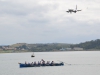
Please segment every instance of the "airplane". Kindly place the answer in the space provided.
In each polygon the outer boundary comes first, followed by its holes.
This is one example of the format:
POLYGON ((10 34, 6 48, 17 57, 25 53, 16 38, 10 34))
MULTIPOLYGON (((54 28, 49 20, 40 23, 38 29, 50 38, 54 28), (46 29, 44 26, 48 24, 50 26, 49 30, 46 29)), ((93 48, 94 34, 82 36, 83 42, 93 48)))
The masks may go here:
POLYGON ((70 13, 74 12, 75 13, 79 11, 83 11, 81 10, 77 10, 77 6, 76 4, 76 9, 75 10, 73 9, 67 9, 69 10, 65 12, 70 13))

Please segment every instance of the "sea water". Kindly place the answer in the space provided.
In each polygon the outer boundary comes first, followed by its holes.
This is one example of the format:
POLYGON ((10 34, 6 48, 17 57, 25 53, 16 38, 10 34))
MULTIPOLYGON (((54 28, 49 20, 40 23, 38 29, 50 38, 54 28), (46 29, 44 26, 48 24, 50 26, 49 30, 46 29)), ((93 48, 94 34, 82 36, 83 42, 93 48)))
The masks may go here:
POLYGON ((100 75, 100 51, 65 51, 63 52, 34 52, 35 57, 31 57, 32 53, 33 54, 32 52, 22 53, 6 53, 0 54, 0 75, 100 75), (46 61, 51 61, 58 62, 58 63, 62 61, 64 62, 64 66, 52 66, 38 67, 34 67, 20 68, 18 63, 25 63, 25 61, 30 63, 35 61, 37 62, 41 60, 42 59, 44 59, 46 61))

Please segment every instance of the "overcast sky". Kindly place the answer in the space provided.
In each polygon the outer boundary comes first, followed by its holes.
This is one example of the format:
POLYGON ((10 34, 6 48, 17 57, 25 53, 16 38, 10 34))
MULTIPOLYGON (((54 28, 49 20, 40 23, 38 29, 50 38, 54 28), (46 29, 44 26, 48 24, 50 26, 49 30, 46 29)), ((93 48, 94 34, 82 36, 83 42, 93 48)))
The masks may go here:
POLYGON ((5 45, 19 43, 72 43, 74 44, 93 40, 100 39, 100 0, 0 0, 0 45, 5 45), (75 9, 76 5, 79 7, 77 8, 83 10, 81 11, 76 13, 72 13, 72 14, 65 12, 69 9, 75 9))

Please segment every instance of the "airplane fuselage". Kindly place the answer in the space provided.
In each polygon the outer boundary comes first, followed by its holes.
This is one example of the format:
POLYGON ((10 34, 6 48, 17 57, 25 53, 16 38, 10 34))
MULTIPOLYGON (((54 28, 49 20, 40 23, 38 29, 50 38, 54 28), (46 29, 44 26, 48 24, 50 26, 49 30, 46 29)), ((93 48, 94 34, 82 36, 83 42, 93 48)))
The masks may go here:
POLYGON ((67 11, 65 12, 72 13, 72 12, 76 13, 78 11, 71 9, 70 9, 67 11))
POLYGON ((77 6, 76 4, 76 9, 67 9, 69 10, 65 12, 71 13, 73 12, 76 13, 77 11, 81 11, 82 10, 77 10, 77 6))

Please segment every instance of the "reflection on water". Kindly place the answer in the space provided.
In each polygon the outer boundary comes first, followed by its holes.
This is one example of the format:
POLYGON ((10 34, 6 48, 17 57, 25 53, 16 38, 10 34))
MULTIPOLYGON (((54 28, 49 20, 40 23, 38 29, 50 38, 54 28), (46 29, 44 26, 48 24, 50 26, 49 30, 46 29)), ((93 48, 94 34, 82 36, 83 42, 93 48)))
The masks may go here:
POLYGON ((65 52, 34 52, 35 56, 33 59, 31 56, 32 52, 28 53, 10 53, 0 54, 0 75, 99 75, 100 73, 100 52, 98 51, 69 51, 65 52), (19 63, 24 63, 25 61, 29 62, 33 62, 35 61, 37 62, 41 60, 42 59, 44 59, 46 61, 53 61, 58 62, 63 61, 65 65, 63 66, 55 66, 49 67, 51 66, 45 67, 35 67, 23 68, 19 68, 19 64, 17 63, 21 62, 19 63))

